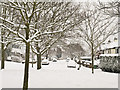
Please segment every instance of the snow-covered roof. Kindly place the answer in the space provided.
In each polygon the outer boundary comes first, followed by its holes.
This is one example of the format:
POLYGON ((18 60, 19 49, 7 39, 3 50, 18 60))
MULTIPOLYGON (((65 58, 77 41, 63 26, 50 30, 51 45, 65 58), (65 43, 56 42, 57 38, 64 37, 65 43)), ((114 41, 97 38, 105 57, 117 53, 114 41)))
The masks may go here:
POLYGON ((107 49, 110 48, 119 47, 120 46, 118 42, 119 42, 118 35, 119 34, 113 34, 115 35, 111 35, 104 43, 104 44, 101 45, 101 50, 107 49), (116 37, 117 40, 115 40, 116 37))
POLYGON ((99 56, 119 56, 119 54, 102 54, 99 56))
MULTIPOLYGON (((94 60, 94 65, 97 65, 101 62, 99 61, 94 60)), ((92 61, 84 61, 87 63, 92 63, 92 61)))
POLYGON ((112 42, 108 44, 105 44, 101 46, 101 50, 108 49, 106 48, 111 48, 118 47, 119 46, 117 40, 116 42, 112 42))
POLYGON ((81 59, 91 59, 91 57, 89 56, 84 56, 86 57, 81 57, 81 59))

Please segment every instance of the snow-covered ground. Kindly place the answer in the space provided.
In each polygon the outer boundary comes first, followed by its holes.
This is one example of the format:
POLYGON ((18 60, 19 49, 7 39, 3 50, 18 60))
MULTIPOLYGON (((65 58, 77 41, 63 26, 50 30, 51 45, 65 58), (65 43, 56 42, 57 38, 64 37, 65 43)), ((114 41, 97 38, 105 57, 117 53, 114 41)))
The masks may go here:
MULTIPOLYGON (((113 73, 103 72, 99 69, 95 69, 95 74, 93 74, 91 73, 91 69, 85 67, 81 67, 80 71, 79 69, 78 71, 77 68, 67 68, 67 62, 64 60, 60 60, 62 61, 54 62, 50 62, 50 64, 48 65, 43 65, 41 70, 36 70, 36 66, 34 63, 34 67, 33 69, 31 63, 30 66, 29 83, 29 88, 118 88, 118 74, 113 73)), ((24 68, 24 64, 12 62, 5 62, 5 70, 0 71, 0 84, 2 87, 3 88, 22 88, 23 82, 24 68)))

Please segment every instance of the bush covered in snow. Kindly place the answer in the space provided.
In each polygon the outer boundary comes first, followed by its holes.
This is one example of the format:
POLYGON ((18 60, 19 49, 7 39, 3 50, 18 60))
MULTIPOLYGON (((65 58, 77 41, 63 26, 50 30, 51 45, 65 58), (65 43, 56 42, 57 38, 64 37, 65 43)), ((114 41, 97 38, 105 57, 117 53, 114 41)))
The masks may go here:
POLYGON ((100 68, 104 71, 118 73, 120 73, 120 56, 101 56, 100 59, 101 57, 100 64, 100 68))

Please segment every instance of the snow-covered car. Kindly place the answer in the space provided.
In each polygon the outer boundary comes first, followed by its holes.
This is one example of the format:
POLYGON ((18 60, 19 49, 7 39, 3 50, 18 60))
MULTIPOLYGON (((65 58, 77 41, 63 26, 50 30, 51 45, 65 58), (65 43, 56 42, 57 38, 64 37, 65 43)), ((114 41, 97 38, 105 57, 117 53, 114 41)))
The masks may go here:
POLYGON ((49 57, 49 61, 52 61, 52 59, 53 58, 49 57))
POLYGON ((11 56, 12 61, 15 62, 21 63, 23 61, 22 57, 16 56, 11 56))
POLYGON ((42 59, 42 65, 49 65, 49 60, 48 59, 44 59, 43 61, 42 59))
POLYGON ((91 61, 91 57, 89 56, 85 56, 83 57, 79 57, 83 60, 91 61))
MULTIPOLYGON (((83 65, 87 67, 92 68, 92 61, 85 61, 83 65)), ((95 69, 99 68, 99 60, 94 60, 94 67, 95 69)))
POLYGON ((41 60, 44 60, 45 58, 46 57, 41 57, 41 60))
POLYGON ((67 57, 66 62, 68 62, 72 59, 68 58, 67 57))
POLYGON ((74 60, 70 60, 67 64, 67 67, 74 68, 76 68, 76 64, 77 65, 75 61, 74 60))
POLYGON ((57 62, 57 59, 55 58, 54 57, 52 61, 54 62, 57 62))
POLYGON ((7 59, 7 61, 12 61, 11 56, 8 56, 7 59))

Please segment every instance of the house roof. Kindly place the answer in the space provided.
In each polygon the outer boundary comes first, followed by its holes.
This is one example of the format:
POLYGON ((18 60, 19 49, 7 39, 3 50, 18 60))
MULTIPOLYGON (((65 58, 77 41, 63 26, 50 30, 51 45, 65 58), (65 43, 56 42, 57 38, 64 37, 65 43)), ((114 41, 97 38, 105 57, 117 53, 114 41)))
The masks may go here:
POLYGON ((101 46, 101 50, 107 49, 110 48, 119 47, 118 42, 117 40, 116 42, 112 42, 107 44, 105 44, 101 46))
POLYGON ((119 42, 120 44, 120 42, 118 38, 118 34, 114 34, 116 35, 112 35, 104 42, 105 43, 101 45, 101 50, 107 49, 111 48, 118 47, 120 46, 119 42), (118 40, 115 40, 116 39, 118 40))

